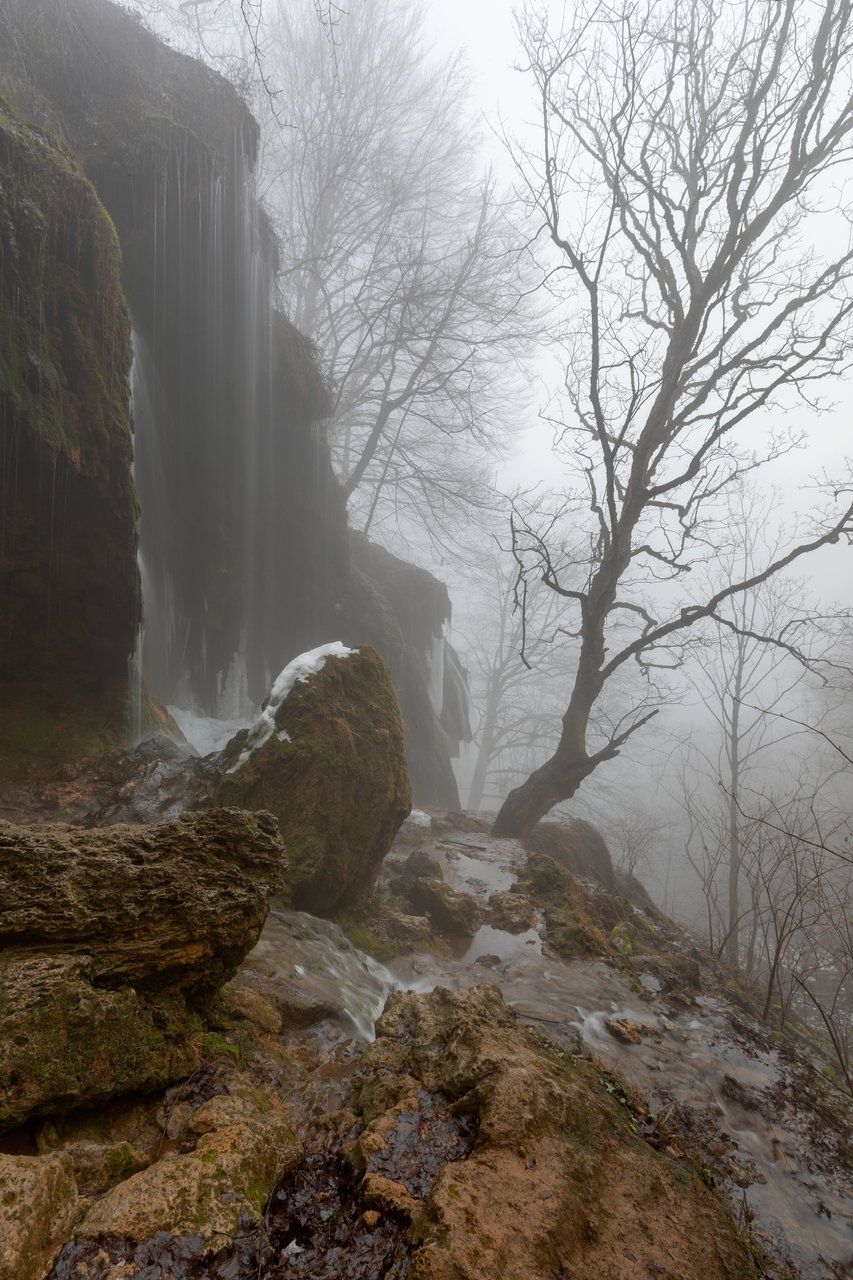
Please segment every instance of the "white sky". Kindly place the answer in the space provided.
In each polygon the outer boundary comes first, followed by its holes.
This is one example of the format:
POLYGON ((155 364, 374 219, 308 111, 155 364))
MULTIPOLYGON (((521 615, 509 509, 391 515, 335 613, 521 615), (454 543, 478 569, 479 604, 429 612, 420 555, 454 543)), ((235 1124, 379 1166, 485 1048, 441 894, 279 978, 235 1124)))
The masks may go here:
MULTIPOLYGON (((463 50, 472 72, 472 97, 483 118, 487 132, 486 146, 498 172, 511 180, 511 169, 502 143, 494 134, 501 118, 508 130, 523 132, 536 118, 536 105, 531 96, 527 77, 517 69, 519 51, 512 12, 519 6, 506 0, 424 0, 437 51, 463 50)), ((844 456, 853 454, 853 386, 841 384, 832 393, 839 406, 830 414, 808 420, 805 409, 790 420, 798 427, 809 430, 809 446, 773 468, 772 481, 784 491, 784 507, 792 513, 808 511, 812 478, 824 472, 836 473, 844 456)), ((815 593, 825 600, 842 600, 853 604, 853 549, 846 546, 825 549, 800 566, 797 573, 812 578, 815 593)), ((559 483, 560 469, 549 449, 551 432, 544 427, 533 426, 524 434, 508 470, 508 484, 559 483)), ((564 0, 551 0, 554 12, 563 7, 564 0)))

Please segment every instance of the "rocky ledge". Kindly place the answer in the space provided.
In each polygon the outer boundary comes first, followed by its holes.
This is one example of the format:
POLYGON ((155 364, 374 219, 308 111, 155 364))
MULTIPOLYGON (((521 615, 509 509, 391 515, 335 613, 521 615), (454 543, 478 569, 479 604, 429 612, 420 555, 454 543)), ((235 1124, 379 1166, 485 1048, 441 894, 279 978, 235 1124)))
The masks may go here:
POLYGON ((40 827, 0 826, 0 1131, 28 1119, 93 1104, 130 1090, 156 1088, 192 1071, 200 1065, 201 1007, 233 973, 260 933, 271 896, 285 885, 286 861, 277 825, 271 815, 219 810, 189 815, 157 827, 115 827, 87 830, 57 824, 40 827))

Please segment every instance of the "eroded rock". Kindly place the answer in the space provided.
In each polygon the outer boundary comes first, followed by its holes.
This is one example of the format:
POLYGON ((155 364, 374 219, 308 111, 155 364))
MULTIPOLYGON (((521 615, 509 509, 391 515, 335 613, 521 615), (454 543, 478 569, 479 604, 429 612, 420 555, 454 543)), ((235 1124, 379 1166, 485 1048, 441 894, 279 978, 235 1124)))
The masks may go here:
POLYGON ((451 936, 473 936, 482 921, 482 907, 472 895, 454 890, 443 881, 436 878, 418 877, 406 882, 405 890, 409 901, 417 912, 427 914, 438 932, 451 936))
POLYGON ((223 810, 186 815, 175 822, 152 827, 128 826, 89 830, 64 826, 24 827, 0 824, 0 1036, 0 1129, 14 1126, 29 1118, 93 1105, 132 1090, 153 1090, 196 1069, 201 1061, 202 1022, 197 1009, 232 973, 259 936, 272 893, 283 886, 286 864, 275 820, 269 815, 223 810))
POLYGON ((729 1213, 692 1166, 657 1153, 637 1133, 628 1090, 623 1094, 595 1064, 575 1057, 516 1022, 495 987, 483 986, 454 994, 440 989, 426 996, 393 994, 360 1074, 358 1096, 368 1135, 377 1133, 380 1142, 370 1148, 374 1166, 419 1089, 445 1099, 450 1112, 468 1117, 477 1135, 472 1151, 445 1163, 417 1212, 409 1274, 410 1280, 553 1280, 554 1276, 612 1276, 634 1280, 665 1274, 673 1280, 742 1280, 762 1274, 749 1246, 744 1242, 729 1213))
POLYGON ((229 1080, 227 1093, 210 1098, 192 1112, 183 1130, 195 1143, 189 1152, 171 1151, 145 1169, 121 1182, 92 1206, 76 1233, 81 1238, 118 1237, 135 1241, 145 1240, 160 1231, 200 1236, 206 1248, 221 1246, 224 1239, 234 1238, 245 1215, 258 1223, 271 1189, 299 1159, 301 1149, 288 1112, 276 1092, 235 1073, 229 1080))
POLYGON ((225 809, 184 815, 175 821, 149 827, 127 825, 89 830, 57 824, 29 828, 0 823, 0 945, 86 956, 88 975, 106 985, 137 984, 149 988, 168 984, 184 991, 215 988, 228 978, 259 935, 271 896, 284 887, 287 864, 276 822, 270 815, 225 809))
POLYGON ((0 1280, 41 1280, 73 1223, 77 1202, 72 1163, 68 1155, 22 1156, 0 1154, 0 1280))

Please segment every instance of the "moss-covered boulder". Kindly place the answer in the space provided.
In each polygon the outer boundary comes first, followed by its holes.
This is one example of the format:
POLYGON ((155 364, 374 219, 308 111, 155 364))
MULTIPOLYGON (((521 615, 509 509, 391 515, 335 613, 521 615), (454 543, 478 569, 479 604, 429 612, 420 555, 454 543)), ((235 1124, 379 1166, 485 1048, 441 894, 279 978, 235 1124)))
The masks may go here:
MULTIPOLYGON (((532 853, 528 859, 517 882, 516 890, 525 898, 543 909, 546 947, 554 954, 567 960, 589 955, 613 957, 618 953, 608 935, 612 923, 610 895, 602 894, 596 897, 557 860, 543 853, 532 853)), ((622 909, 630 910, 626 902, 622 909)))
POLYGON ((232 740, 222 757, 222 777, 211 798, 213 803, 271 811, 278 819, 289 862, 288 893, 293 906, 325 916, 370 894, 381 864, 411 805, 400 712, 387 666, 369 646, 350 651, 333 644, 297 658, 280 676, 258 723, 232 740))
POLYGON ((546 855, 556 861, 574 876, 594 881, 612 892, 617 886, 617 879, 608 847, 602 835, 592 824, 581 819, 573 819, 567 823, 552 821, 542 821, 531 831, 526 840, 527 847, 530 851, 546 855))
POLYGON ((122 740, 128 727, 128 659, 134 648, 140 617, 139 578, 136 561, 136 504, 131 474, 132 448, 129 413, 130 326, 120 279, 120 255, 113 224, 73 155, 48 132, 25 124, 0 100, 0 578, 0 759, 69 758, 99 751, 122 740))
POLYGON ((286 864, 276 824, 270 816, 221 810, 189 815, 157 827, 119 827, 89 830, 64 826, 28 827, 0 826, 0 1130, 30 1118, 90 1106, 128 1091, 155 1089, 196 1069, 201 1061, 203 1026, 199 1011, 257 941, 272 894, 283 886, 286 864))

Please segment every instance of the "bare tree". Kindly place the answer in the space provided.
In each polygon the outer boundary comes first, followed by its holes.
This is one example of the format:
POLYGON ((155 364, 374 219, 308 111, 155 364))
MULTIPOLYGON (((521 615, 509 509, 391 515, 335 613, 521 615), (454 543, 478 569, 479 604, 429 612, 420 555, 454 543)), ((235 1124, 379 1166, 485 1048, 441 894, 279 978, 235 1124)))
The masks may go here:
POLYGON ((558 682, 566 644, 556 643, 557 611, 554 595, 541 589, 522 609, 515 593, 515 575, 511 564, 492 555, 482 586, 484 597, 482 608, 477 610, 466 640, 465 652, 471 678, 473 703, 480 716, 474 732, 476 755, 468 797, 468 808, 479 810, 486 795, 504 794, 498 789, 509 778, 515 781, 526 776, 537 757, 541 760, 559 737, 560 714, 558 682))
MULTIPOLYGON (((720 743, 711 767, 724 792, 727 810, 726 857, 728 870, 726 948, 729 961, 736 968, 740 961, 739 927, 743 916, 740 897, 741 798, 766 754, 771 753, 777 772, 783 764, 780 748, 790 754, 792 739, 804 737, 803 732, 790 719, 812 692, 805 677, 812 673, 823 684, 842 667, 835 659, 839 630, 849 617, 844 609, 821 610, 811 597, 805 582, 785 576, 768 578, 730 598, 721 608, 692 672, 697 690, 716 728, 720 743)), ((742 485, 727 501, 726 538, 706 572, 712 588, 746 579, 779 554, 783 541, 773 514, 779 505, 779 495, 772 491, 763 496, 751 485, 742 485)), ((816 757, 814 742, 805 741, 793 755, 799 764, 804 750, 816 757)))
POLYGON ((631 877, 637 877, 650 861, 666 824, 657 816, 651 813, 641 805, 635 803, 610 820, 606 830, 608 841, 613 851, 616 865, 621 872, 631 877))
POLYGON ((516 510, 512 530, 520 576, 538 576, 574 610, 580 645, 559 744, 551 758, 506 798, 494 830, 517 835, 574 792, 599 764, 614 757, 655 712, 646 702, 601 741, 589 734, 592 711, 609 681, 625 664, 636 663, 647 673, 682 662, 684 642, 697 623, 721 620, 728 603, 795 564, 808 553, 853 534, 852 488, 846 480, 830 486, 825 503, 773 558, 698 602, 679 586, 715 537, 715 515, 726 488, 793 443, 769 432, 766 448, 746 447, 742 429, 752 423, 754 441, 766 409, 798 401, 815 405, 816 382, 849 366, 853 253, 845 233, 840 250, 823 258, 808 250, 825 215, 822 245, 838 244, 838 212, 828 194, 828 177, 851 161, 853 102, 849 90, 853 16, 849 0, 805 7, 794 0, 675 0, 663 7, 648 0, 580 0, 555 34, 544 16, 528 9, 520 25, 525 54, 538 94, 542 133, 538 150, 516 144, 515 155, 529 204, 557 254, 548 282, 565 307, 566 391, 571 417, 557 428, 560 442, 577 466, 584 488, 568 495, 555 514, 516 510), (577 523, 588 513, 589 573, 582 589, 563 583, 561 542, 553 533, 561 511, 577 523), (653 605, 647 588, 662 578, 668 586, 653 605))
POLYGON ((317 343, 336 399, 331 433, 335 462, 355 520, 364 530, 414 521, 428 529, 453 526, 491 501, 483 461, 499 454, 511 423, 518 421, 521 363, 532 325, 523 293, 516 233, 479 158, 479 141, 467 104, 466 71, 458 58, 440 61, 427 47, 424 13, 416 0, 364 0, 348 8, 335 25, 335 58, 309 0, 268 0, 267 60, 281 88, 275 104, 288 127, 266 129, 262 169, 265 195, 281 231, 284 301, 293 322, 317 343))

